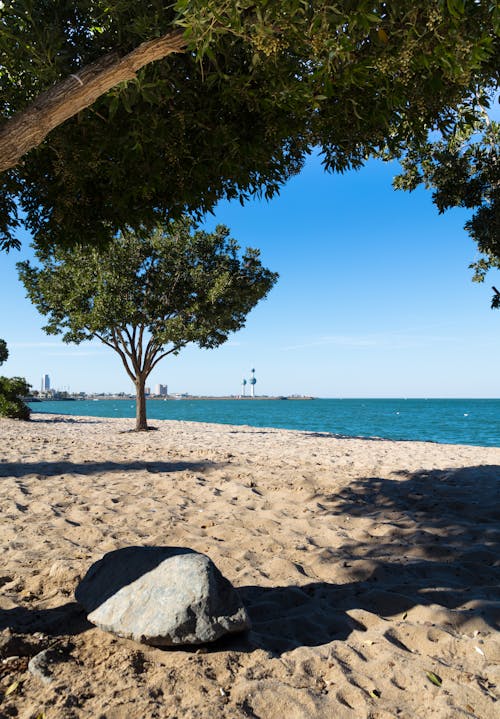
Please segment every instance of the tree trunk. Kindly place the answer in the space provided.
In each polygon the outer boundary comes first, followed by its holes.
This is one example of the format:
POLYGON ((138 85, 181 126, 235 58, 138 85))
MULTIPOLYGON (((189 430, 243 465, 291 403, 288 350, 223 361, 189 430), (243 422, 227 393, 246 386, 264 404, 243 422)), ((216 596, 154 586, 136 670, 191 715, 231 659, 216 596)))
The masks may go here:
POLYGON ((175 52, 182 52, 186 45, 182 31, 178 30, 152 40, 144 42, 124 57, 119 57, 118 53, 110 53, 94 63, 84 67, 76 73, 61 81, 38 96, 31 105, 11 118, 0 127, 0 173, 15 166, 24 154, 40 144, 51 131, 68 119, 92 104, 101 96, 121 82, 135 78, 137 71, 144 66, 175 52))
POLYGON ((135 381, 136 389, 136 431, 146 431, 148 428, 146 414, 145 384, 146 379, 147 378, 138 376, 135 381))

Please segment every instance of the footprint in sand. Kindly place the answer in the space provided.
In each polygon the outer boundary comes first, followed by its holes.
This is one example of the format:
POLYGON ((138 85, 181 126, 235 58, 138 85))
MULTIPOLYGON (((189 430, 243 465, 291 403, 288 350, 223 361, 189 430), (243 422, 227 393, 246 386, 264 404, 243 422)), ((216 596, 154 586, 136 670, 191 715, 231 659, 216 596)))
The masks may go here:
POLYGON ((346 687, 336 693, 336 698, 340 704, 350 709, 358 711, 366 707, 366 701, 361 690, 353 687, 346 687))

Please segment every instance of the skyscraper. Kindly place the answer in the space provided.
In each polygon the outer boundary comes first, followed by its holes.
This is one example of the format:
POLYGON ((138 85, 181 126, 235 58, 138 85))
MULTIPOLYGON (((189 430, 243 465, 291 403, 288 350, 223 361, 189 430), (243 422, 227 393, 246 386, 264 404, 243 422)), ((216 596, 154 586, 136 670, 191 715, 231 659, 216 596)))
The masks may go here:
POLYGON ((46 374, 42 376, 41 385, 41 392, 48 392, 50 389, 50 378, 48 374, 46 374))

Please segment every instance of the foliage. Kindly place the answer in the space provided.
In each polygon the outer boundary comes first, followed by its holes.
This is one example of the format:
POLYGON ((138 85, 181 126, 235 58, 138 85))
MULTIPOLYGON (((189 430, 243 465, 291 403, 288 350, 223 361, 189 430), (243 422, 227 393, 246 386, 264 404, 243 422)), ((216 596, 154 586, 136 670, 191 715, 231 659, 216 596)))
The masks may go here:
POLYGON ((189 50, 144 67, 133 82, 123 83, 55 130, 17 166, 3 175, 0 199, 0 247, 13 247, 21 221, 33 233, 39 246, 69 245, 81 242, 104 244, 125 226, 139 232, 187 212, 205 213, 223 197, 244 199, 257 192, 271 198, 291 175, 299 170, 312 146, 322 148, 326 168, 339 171, 360 166, 368 156, 386 146, 395 153, 412 139, 424 137, 429 126, 446 127, 453 108, 481 86, 489 85, 498 65, 499 8, 489 0, 443 0, 383 2, 379 0, 346 0, 335 5, 323 0, 180 0, 174 3, 161 0, 61 0, 55 2, 3 0, 0 15, 0 115, 7 119, 31 104, 46 88, 110 52, 124 54, 144 41, 183 27, 189 50))
MULTIPOLYGON (((28 262, 18 263, 19 274, 31 300, 48 321, 44 329, 49 334, 63 334, 63 341, 77 343, 96 337, 119 354, 129 376, 136 384, 139 409, 144 400, 144 384, 148 375, 163 357, 177 353, 190 342, 204 348, 215 348, 227 340, 229 334, 243 327, 248 312, 270 291, 278 276, 261 266, 258 250, 248 249, 240 257, 239 248, 226 227, 218 226, 214 233, 195 231, 192 222, 184 218, 163 229, 158 227, 153 233, 125 232, 114 238, 106 251, 77 245, 72 248, 38 249, 39 269, 28 262)), ((138 429, 145 423, 145 415, 138 419, 138 429)))
POLYGON ((5 340, 1 339, 0 340, 0 365, 7 361, 9 354, 5 340))
MULTIPOLYGON (((30 386, 24 378, 15 377, 11 378, 0 376, 0 416, 28 420, 30 417, 30 409, 19 397, 26 396, 29 392, 30 386)), ((9 354, 6 341, 0 338, 0 365, 4 363, 8 358, 9 354)))
POLYGON ((29 393, 30 386, 24 378, 17 377, 11 378, 0 376, 0 416, 24 420, 29 420, 31 411, 21 398, 29 393))
MULTIPOLYGON (((401 161, 403 172, 394 181, 396 188, 413 191, 420 183, 433 190, 433 200, 441 213, 453 207, 460 207, 474 210, 471 218, 465 223, 465 228, 477 245, 482 257, 470 266, 475 270, 474 280, 482 283, 488 270, 492 268, 500 268, 500 124, 490 119, 486 110, 488 98, 484 97, 476 100, 480 113, 474 112, 475 108, 464 106, 459 109, 453 130, 437 140, 428 139, 411 147, 401 161)), ((491 306, 498 307, 500 296, 496 290, 491 306)))

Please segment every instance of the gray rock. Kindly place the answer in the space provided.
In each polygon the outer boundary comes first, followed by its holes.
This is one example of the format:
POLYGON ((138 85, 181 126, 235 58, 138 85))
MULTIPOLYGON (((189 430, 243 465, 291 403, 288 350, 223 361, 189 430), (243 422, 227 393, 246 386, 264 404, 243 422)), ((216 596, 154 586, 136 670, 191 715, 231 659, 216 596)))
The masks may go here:
POLYGON ((207 556, 186 548, 170 547, 127 547, 107 554, 90 568, 75 592, 76 599, 87 610, 89 621, 106 631, 150 645, 161 646, 204 643, 213 641, 227 633, 244 631, 250 627, 248 615, 235 589, 207 556))
POLYGON ((47 649, 40 652, 30 659, 28 665, 28 669, 31 674, 38 677, 44 684, 51 684, 53 681, 53 676, 50 667, 51 659, 50 650, 47 649))

